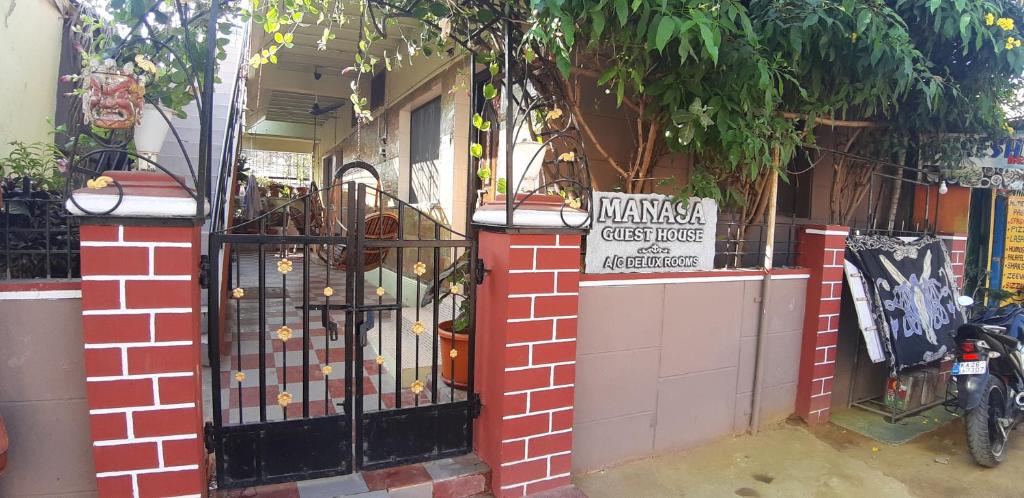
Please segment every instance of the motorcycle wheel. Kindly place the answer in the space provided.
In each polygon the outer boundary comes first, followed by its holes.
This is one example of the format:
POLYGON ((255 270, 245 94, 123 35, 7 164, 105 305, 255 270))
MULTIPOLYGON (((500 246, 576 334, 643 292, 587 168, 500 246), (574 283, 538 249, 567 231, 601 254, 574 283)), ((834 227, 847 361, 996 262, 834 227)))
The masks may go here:
POLYGON ((968 448, 973 458, 979 465, 992 468, 1000 464, 1005 456, 1006 440, 1005 431, 1001 431, 999 427, 999 419, 1005 417, 1005 408, 1006 404, 1005 389, 998 379, 990 376, 982 394, 981 403, 966 414, 965 420, 968 448))

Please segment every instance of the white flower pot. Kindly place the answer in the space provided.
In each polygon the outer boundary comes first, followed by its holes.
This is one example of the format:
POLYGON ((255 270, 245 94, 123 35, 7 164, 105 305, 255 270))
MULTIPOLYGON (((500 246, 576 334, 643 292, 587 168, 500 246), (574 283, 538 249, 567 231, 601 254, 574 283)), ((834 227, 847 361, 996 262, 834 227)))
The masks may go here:
POLYGON ((540 184, 540 174, 545 156, 544 145, 534 141, 519 141, 513 145, 513 166, 512 170, 513 178, 507 180, 509 192, 515 191, 524 193, 536 190, 540 184))
MULTIPOLYGON (((170 128, 169 124, 160 113, 154 105, 148 103, 143 106, 141 121, 135 127, 134 141, 137 152, 151 160, 156 161, 170 128)), ((165 109, 163 113, 170 117, 170 111, 165 109)))

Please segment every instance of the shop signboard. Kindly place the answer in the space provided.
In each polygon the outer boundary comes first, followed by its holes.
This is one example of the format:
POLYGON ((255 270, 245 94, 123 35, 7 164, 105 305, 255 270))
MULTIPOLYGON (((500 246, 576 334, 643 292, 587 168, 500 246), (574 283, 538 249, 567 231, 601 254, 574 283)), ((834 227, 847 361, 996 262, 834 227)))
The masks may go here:
POLYGON ((607 192, 594 192, 594 206, 592 227, 587 238, 586 273, 659 273, 713 269, 718 208, 715 200, 707 198, 676 199, 660 194, 630 194, 607 192))
POLYGON ((1002 289, 1014 293, 1024 288, 1024 196, 1018 195, 1007 196, 1007 214, 1002 271, 1002 289))
POLYGON ((959 144, 966 158, 958 168, 943 170, 944 179, 949 183, 967 187, 973 187, 1018 190, 1024 190, 1024 135, 997 139, 977 137, 964 137, 959 144))

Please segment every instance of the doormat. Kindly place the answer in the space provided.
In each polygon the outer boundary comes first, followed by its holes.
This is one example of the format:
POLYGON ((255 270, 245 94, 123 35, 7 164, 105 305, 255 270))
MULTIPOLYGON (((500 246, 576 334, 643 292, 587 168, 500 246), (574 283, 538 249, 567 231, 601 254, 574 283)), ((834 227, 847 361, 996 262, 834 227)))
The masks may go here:
POLYGON ((895 446, 906 443, 923 434, 934 431, 955 419, 958 415, 947 412, 943 406, 937 406, 914 416, 905 418, 895 423, 890 423, 881 415, 864 410, 853 408, 832 412, 830 419, 831 423, 880 442, 895 446))

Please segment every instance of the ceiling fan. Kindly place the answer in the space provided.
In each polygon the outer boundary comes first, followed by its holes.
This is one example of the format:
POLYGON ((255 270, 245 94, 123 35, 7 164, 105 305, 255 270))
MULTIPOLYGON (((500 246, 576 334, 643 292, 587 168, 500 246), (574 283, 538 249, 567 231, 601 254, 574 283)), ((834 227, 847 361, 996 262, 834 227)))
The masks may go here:
POLYGON ((340 102, 333 104, 325 106, 321 106, 318 102, 314 102, 310 110, 310 114, 315 117, 321 116, 332 112, 338 109, 344 105, 346 101, 340 101, 340 102))

